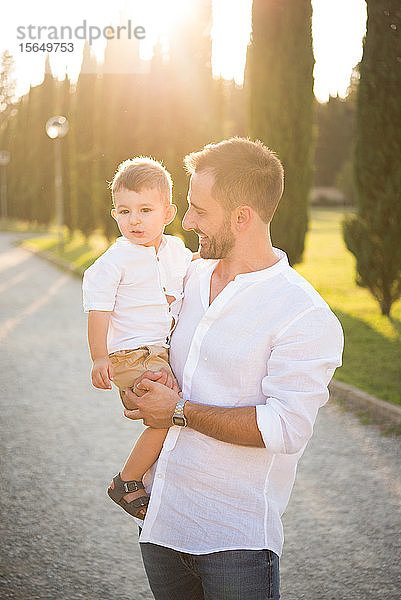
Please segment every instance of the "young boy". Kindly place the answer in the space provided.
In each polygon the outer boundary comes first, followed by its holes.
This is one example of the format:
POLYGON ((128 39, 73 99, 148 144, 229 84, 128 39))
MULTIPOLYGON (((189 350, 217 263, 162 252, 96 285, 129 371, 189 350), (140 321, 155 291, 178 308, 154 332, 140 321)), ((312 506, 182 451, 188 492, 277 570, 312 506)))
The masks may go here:
MULTIPOLYGON (((172 183, 170 175, 162 165, 153 159, 140 157, 121 163, 111 184, 113 203, 112 216, 116 220, 122 236, 85 271, 83 282, 84 311, 88 313, 88 338, 92 361, 92 384, 99 389, 111 389, 111 381, 118 386, 123 404, 127 409, 133 409, 123 391, 132 385, 145 370, 159 371, 162 366, 172 374, 168 361, 168 339, 178 317, 183 295, 183 281, 193 256, 180 239, 163 233, 165 228, 175 217, 176 207, 172 202, 172 183)), ((121 472, 115 476, 108 490, 109 496, 132 516, 143 520, 148 501, 141 478, 158 457, 168 430, 147 428, 138 439, 121 472)))

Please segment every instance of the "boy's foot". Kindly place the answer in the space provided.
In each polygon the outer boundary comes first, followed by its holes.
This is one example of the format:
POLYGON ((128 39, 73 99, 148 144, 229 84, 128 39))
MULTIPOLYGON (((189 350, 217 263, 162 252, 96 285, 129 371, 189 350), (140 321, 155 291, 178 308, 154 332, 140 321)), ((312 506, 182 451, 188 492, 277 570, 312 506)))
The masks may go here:
POLYGON ((133 480, 129 481, 122 480, 119 473, 112 481, 108 489, 108 495, 127 512, 139 519, 143 520, 146 514, 147 506, 149 499, 143 487, 142 482, 133 480), (129 487, 136 487, 135 490, 124 494, 124 484, 129 484, 129 487))

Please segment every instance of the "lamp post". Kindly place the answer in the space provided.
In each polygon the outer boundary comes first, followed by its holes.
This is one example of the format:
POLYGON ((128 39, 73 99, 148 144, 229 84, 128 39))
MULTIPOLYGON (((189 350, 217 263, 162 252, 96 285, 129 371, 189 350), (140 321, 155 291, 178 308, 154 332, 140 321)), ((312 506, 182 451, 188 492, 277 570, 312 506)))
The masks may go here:
POLYGON ((58 242, 59 252, 62 253, 64 246, 63 232, 64 218, 63 196, 62 183, 62 166, 61 143, 61 139, 67 134, 69 126, 67 119, 63 116, 53 116, 46 122, 46 133, 50 138, 55 140, 54 149, 55 147, 55 189, 56 211, 56 222, 58 233, 58 242))
POLYGON ((6 220, 7 216, 7 188, 6 167, 10 161, 10 152, 5 150, 1 150, 0 153, 1 180, 1 191, 0 195, 1 201, 1 218, 6 220))

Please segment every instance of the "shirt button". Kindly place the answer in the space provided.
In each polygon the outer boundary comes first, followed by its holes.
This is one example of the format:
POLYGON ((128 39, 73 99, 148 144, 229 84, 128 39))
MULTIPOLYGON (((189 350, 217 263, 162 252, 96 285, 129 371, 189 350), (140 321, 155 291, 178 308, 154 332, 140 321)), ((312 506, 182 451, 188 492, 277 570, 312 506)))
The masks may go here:
POLYGON ((163 474, 160 473, 156 476, 160 479, 163 478, 163 474))
POLYGON ((204 359, 206 362, 208 360, 207 356, 205 356, 204 359))

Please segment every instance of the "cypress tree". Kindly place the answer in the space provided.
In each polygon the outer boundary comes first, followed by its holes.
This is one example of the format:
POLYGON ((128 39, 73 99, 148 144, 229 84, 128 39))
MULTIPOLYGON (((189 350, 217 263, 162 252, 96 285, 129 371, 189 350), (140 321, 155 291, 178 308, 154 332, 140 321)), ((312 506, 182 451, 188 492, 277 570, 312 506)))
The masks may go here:
POLYGON ((76 88, 74 112, 71 125, 74 146, 73 157, 73 188, 72 202, 77 208, 78 221, 77 226, 86 237, 92 234, 98 223, 95 217, 94 196, 95 186, 94 159, 97 153, 94 146, 95 134, 94 128, 95 124, 94 117, 95 113, 97 69, 95 60, 91 53, 90 45, 85 41, 82 64, 76 88))
POLYGON ((11 54, 5 49, 0 58, 0 64, 1 68, 0 75, 0 122, 9 114, 7 109, 11 107, 13 101, 16 82, 13 76, 14 66, 14 60, 11 54))
POLYGON ((355 102, 353 97, 349 96, 345 99, 330 96, 328 102, 322 103, 316 102, 316 113, 317 135, 315 154, 315 167, 314 182, 316 186, 335 186, 337 177, 343 165, 350 157, 352 153, 353 127, 355 102))
POLYGON ((56 100, 56 82, 50 67, 49 54, 46 59, 44 78, 42 83, 38 87, 37 121, 33 125, 33 130, 37 131, 33 144, 36 152, 33 158, 33 168, 38 174, 38 197, 35 199, 37 220, 41 223, 48 225, 54 217, 55 211, 55 189, 54 182, 55 176, 54 141, 47 136, 45 128, 47 120, 55 114, 56 100))
POLYGON ((400 98, 401 88, 401 64, 400 47, 401 13, 399 0, 367 0, 368 15, 366 36, 364 42, 363 56, 360 66, 360 79, 357 100, 355 159, 355 178, 357 202, 357 215, 344 222, 344 237, 347 247, 356 256, 357 283, 370 291, 379 304, 383 315, 390 315, 391 306, 401 295, 401 106, 400 98))
POLYGON ((313 74, 314 59, 312 47, 311 24, 312 9, 310 0, 253 0, 252 17, 252 39, 248 50, 245 80, 249 105, 249 133, 251 137, 259 139, 272 149, 277 152, 285 168, 285 192, 272 223, 272 238, 274 243, 286 251, 292 264, 301 261, 308 220, 308 198, 312 175, 313 74))
MULTIPOLYGON (((6 132, 8 139, 7 148, 11 154, 11 160, 8 168, 8 215, 13 218, 31 221, 37 220, 34 213, 33 197, 29 188, 31 176, 31 170, 30 166, 33 158, 33 152, 30 139, 26 137, 28 132, 28 114, 29 93, 19 100, 15 110, 15 115, 7 121, 7 128, 6 132)), ((32 173, 32 180, 35 181, 35 175, 32 173)))
POLYGON ((98 82, 96 90, 97 102, 95 137, 96 156, 95 165, 96 180, 94 193, 97 199, 97 203, 99 215, 99 225, 101 230, 110 241, 118 235, 118 229, 115 222, 110 213, 112 207, 110 190, 108 189, 107 182, 111 180, 118 164, 117 153, 116 149, 119 141, 115 133, 115 123, 118 116, 115 106, 115 87, 116 79, 122 75, 103 73, 98 82))
MULTIPOLYGON (((188 13, 183 12, 182 18, 176 24, 169 38, 170 51, 169 72, 169 115, 168 130, 169 150, 166 154, 166 165, 172 175, 174 183, 174 200, 178 207, 178 221, 186 210, 186 199, 188 183, 182 164, 183 157, 189 152, 200 149, 203 145, 221 137, 218 106, 214 99, 218 99, 217 82, 213 80, 211 63, 212 45, 210 34, 212 22, 212 0, 194 0, 188 13)), ((194 249, 198 246, 196 236, 191 232, 184 232, 186 244, 194 249)))
MULTIPOLYGON (((64 223, 71 234, 77 226, 78 222, 77 206, 72 201, 73 197, 71 187, 71 169, 73 145, 73 139, 70 131, 61 141, 62 171, 62 181, 64 212, 64 223)), ((72 116, 71 103, 71 88, 70 81, 66 72, 63 82, 59 82, 58 89, 57 113, 66 117, 70 125, 72 116)))

